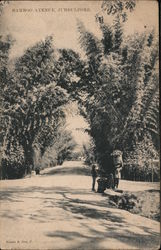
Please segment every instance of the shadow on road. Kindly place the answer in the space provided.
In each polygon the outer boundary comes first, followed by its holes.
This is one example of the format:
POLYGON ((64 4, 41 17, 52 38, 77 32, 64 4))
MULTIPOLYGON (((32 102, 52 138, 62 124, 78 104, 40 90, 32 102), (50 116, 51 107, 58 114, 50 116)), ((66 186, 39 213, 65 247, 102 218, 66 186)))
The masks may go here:
MULTIPOLYGON (((101 233, 95 229, 89 228, 89 235, 92 234, 96 236, 90 236, 80 233, 72 231, 62 231, 50 232, 46 234, 48 237, 57 238, 64 239, 68 241, 76 241, 76 239, 80 240, 83 239, 83 242, 77 244, 72 248, 69 249, 83 249, 81 250, 90 249, 111 249, 107 242, 108 238, 109 238, 111 242, 111 239, 119 241, 118 242, 118 246, 123 243, 129 245, 128 250, 131 245, 131 247, 136 249, 140 249, 144 246, 144 249, 157 249, 158 246, 159 248, 159 243, 158 236, 156 239, 156 235, 150 235, 142 234, 142 235, 135 233, 130 232, 132 231, 125 230, 127 231, 121 233, 117 233, 117 230, 111 229, 113 228, 106 227, 106 232, 101 232, 101 233)), ((124 249, 121 246, 120 249, 124 249)))
POLYGON ((60 167, 55 167, 50 169, 46 172, 47 171, 43 172, 42 170, 41 175, 81 175, 90 176, 91 174, 91 169, 89 167, 83 166, 77 166, 73 168, 74 167, 58 166, 60 167))
POLYGON ((50 230, 43 233, 47 237, 64 239, 67 241, 77 242, 73 249, 102 249, 104 240, 106 243, 108 238, 116 240, 121 243, 126 243, 131 246, 140 249, 143 245, 145 249, 147 248, 153 248, 159 244, 159 233, 156 233, 144 225, 139 225, 132 228, 132 223, 126 217, 122 217, 118 211, 118 209, 112 209, 107 206, 108 201, 108 197, 104 197, 104 199, 98 201, 94 198, 99 194, 94 194, 86 189, 74 189, 66 187, 45 187, 33 186, 31 187, 24 188, 16 187, 12 187, 12 190, 1 192, 1 200, 8 200, 11 204, 17 202, 23 202, 24 199, 31 199, 31 201, 37 201, 39 202, 30 216, 27 214, 18 213, 12 214, 7 210, 1 216, 8 218, 15 221, 27 216, 28 220, 33 221, 36 223, 46 223, 46 221, 57 221, 57 214, 54 214, 55 209, 60 209, 60 220, 63 219, 63 213, 68 217, 69 227, 72 227, 73 220, 79 222, 80 230, 74 231, 64 231, 56 230, 54 231, 50 230), (84 199, 78 198, 86 195, 93 199, 84 199), (88 220, 94 220, 94 223, 87 223, 88 220), (84 227, 85 233, 81 232, 84 227), (142 232, 138 234, 137 229, 142 232), (36 193, 35 197, 32 196, 36 193))

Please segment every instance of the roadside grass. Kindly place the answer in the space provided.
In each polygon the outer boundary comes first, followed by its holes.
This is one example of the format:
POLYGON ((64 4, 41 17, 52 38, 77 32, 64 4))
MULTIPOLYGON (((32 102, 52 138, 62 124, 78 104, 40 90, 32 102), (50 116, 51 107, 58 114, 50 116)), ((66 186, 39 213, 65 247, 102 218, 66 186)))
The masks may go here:
POLYGON ((108 190, 106 193, 109 197, 109 205, 116 207, 120 209, 126 210, 134 214, 138 214, 147 218, 152 219, 158 221, 160 221, 160 192, 159 190, 151 189, 152 190, 148 190, 133 192, 128 192, 128 191, 120 193, 115 192, 115 194, 113 193, 108 195, 108 190))

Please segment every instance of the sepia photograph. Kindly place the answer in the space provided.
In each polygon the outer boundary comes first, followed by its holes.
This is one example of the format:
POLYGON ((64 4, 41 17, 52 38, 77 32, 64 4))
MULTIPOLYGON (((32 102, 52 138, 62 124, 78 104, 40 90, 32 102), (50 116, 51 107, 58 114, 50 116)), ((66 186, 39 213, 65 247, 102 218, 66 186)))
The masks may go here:
POLYGON ((154 0, 29 0, 0 0, 0 7, 0 250, 146 250, 156 250, 160 248, 160 156, 159 85, 159 1, 154 0))

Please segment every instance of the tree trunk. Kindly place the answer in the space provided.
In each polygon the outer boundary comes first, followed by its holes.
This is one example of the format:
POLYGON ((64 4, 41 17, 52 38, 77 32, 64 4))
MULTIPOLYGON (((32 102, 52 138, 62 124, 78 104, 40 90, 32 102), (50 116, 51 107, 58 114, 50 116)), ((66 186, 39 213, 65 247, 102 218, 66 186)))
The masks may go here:
POLYGON ((25 161, 25 170, 26 174, 31 174, 31 172, 34 168, 34 158, 33 160, 34 156, 34 151, 32 147, 32 144, 28 144, 30 145, 26 145, 26 147, 24 147, 25 161))

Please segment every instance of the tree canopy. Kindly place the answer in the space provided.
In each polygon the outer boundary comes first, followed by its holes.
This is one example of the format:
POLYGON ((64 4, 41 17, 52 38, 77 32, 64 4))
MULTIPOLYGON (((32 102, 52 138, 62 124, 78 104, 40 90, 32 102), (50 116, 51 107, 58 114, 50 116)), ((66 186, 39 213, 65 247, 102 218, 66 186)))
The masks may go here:
MULTIPOLYGON (((81 97, 83 91, 84 95, 80 102, 85 109, 84 114, 90 124, 90 130, 89 132, 93 139, 95 144, 97 154, 97 158, 101 166, 107 170, 111 171, 109 153, 114 149, 121 149, 124 153, 125 157, 131 152, 136 155, 136 145, 149 143, 154 146, 149 157, 157 157, 157 153, 159 144, 158 138, 159 126, 159 89, 157 68, 158 60, 158 46, 156 37, 154 31, 131 35, 126 37, 123 32, 123 27, 118 17, 111 26, 101 23, 100 28, 102 32, 102 39, 100 40, 94 35, 86 29, 82 23, 78 22, 78 28, 80 35, 80 43, 86 54, 87 58, 79 85, 79 92, 81 97)), ((139 151, 143 158, 146 152, 139 151)))
POLYGON ((88 30, 82 22, 78 21, 77 28, 79 35, 79 43, 86 56, 83 60, 79 54, 71 49, 58 49, 54 47, 54 42, 51 36, 47 37, 26 50, 22 56, 17 59, 12 70, 9 66, 9 52, 14 42, 11 37, 0 37, 1 57, 0 72, 2 79, 0 100, 2 104, 1 111, 1 129, 0 138, 2 157, 2 172, 4 178, 13 178, 22 177, 25 173, 29 173, 34 164, 34 148, 38 148, 42 158, 54 151, 54 161, 61 163, 65 158, 69 156, 75 144, 70 133, 65 130, 65 117, 64 106, 70 101, 75 99, 78 103, 80 112, 89 124, 88 132, 92 139, 92 148, 90 154, 94 155, 101 168, 108 172, 112 172, 111 154, 114 149, 122 150, 126 161, 140 168, 148 165, 149 158, 158 158, 159 144, 159 106, 158 61, 158 42, 154 30, 133 34, 126 37, 123 25, 127 17, 126 11, 132 11, 135 7, 135 1, 131 0, 123 1, 104 1, 101 8, 109 15, 115 15, 112 25, 101 22, 97 23, 102 34, 102 38, 98 37, 88 30))
MULTIPOLYGON (((33 147, 35 142, 39 140, 41 151, 45 150, 46 145, 47 141, 47 134, 46 134, 45 143, 42 139, 40 142, 40 137, 46 133, 49 133, 57 127, 59 122, 60 118, 64 116, 62 107, 68 102, 68 95, 65 89, 62 89, 55 81, 57 72, 55 70, 55 62, 53 45, 51 37, 47 37, 44 41, 40 42, 31 48, 26 50, 25 54, 16 61, 15 66, 12 72, 9 72, 9 77, 5 84, 4 90, 2 94, 2 100, 3 106, 2 117, 3 121, 7 123, 6 130, 4 127, 3 146, 3 167, 7 175, 11 175, 11 171, 6 170, 13 168, 17 165, 18 155, 22 156, 19 163, 23 165, 23 170, 21 174, 25 172, 29 172, 33 166, 33 147), (11 163, 11 155, 15 156, 14 160, 11 163)), ((50 133, 50 140, 52 137, 50 133)))

